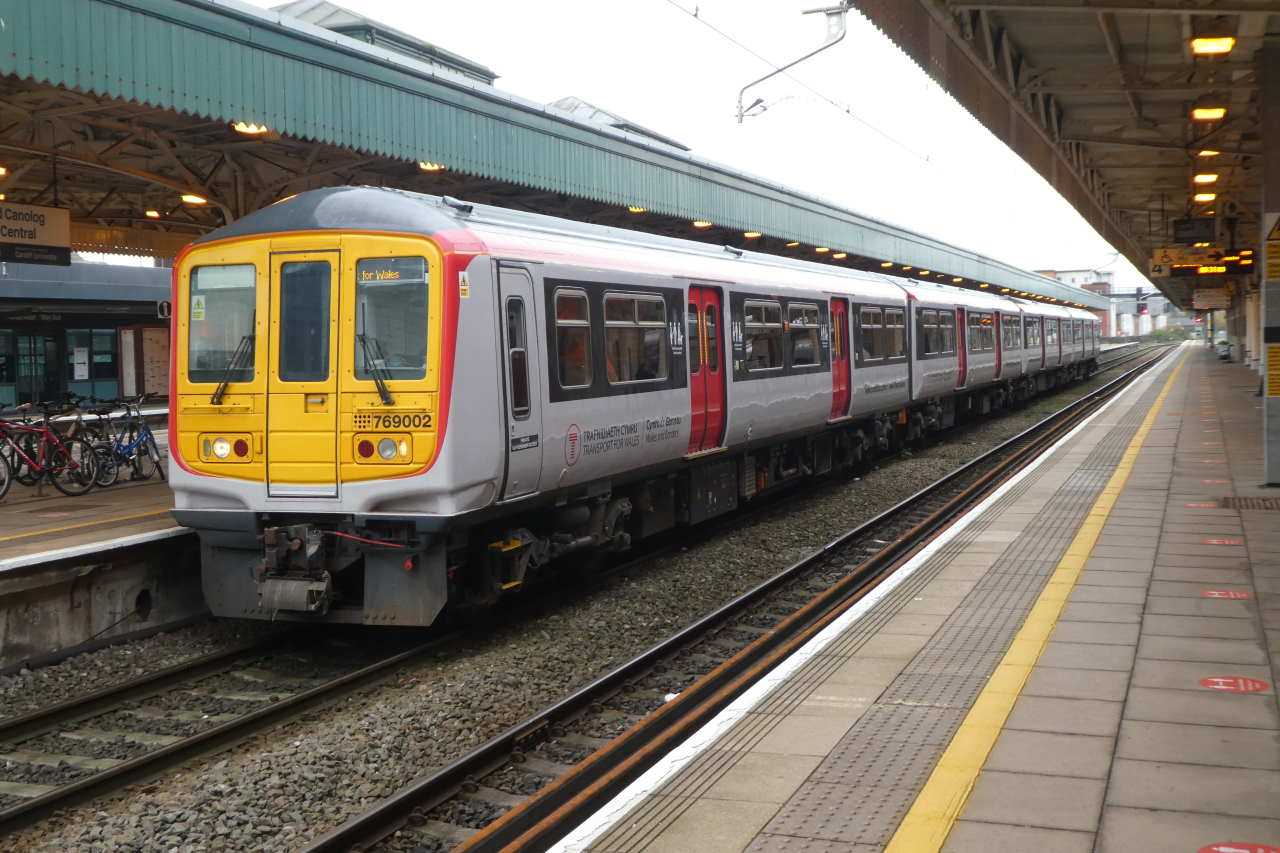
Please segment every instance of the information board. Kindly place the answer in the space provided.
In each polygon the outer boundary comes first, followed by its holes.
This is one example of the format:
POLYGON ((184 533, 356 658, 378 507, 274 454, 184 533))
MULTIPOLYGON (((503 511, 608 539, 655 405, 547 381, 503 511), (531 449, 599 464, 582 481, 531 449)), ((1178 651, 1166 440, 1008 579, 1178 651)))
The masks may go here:
POLYGON ((65 209, 22 204, 0 201, 0 261, 55 265, 70 265, 70 213, 65 209))

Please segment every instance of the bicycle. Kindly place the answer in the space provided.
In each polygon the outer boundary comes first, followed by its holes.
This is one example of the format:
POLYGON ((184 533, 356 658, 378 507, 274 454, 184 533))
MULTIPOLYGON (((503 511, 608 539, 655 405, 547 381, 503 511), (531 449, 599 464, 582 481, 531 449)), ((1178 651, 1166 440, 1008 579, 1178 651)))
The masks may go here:
MULTIPOLYGON (((4 497, 13 479, 32 485, 45 477, 61 492, 69 496, 79 496, 93 488, 97 474, 97 456, 89 443, 79 438, 63 438, 49 423, 53 415, 62 411, 62 407, 52 403, 38 403, 42 413, 41 423, 37 425, 27 422, 0 420, 0 445, 6 449, 4 471, 0 471, 0 498, 4 497), (14 460, 20 464, 25 473, 18 475, 11 470, 14 460)), ((18 410, 30 409, 34 404, 28 403, 17 406, 18 410)))
POLYGON ((167 480, 156 439, 140 410, 140 405, 153 395, 145 394, 119 402, 125 408, 125 416, 118 429, 108 427, 111 437, 109 441, 95 445, 94 450, 98 458, 99 468, 96 481, 99 486, 113 485, 118 479, 121 468, 125 465, 131 466, 133 480, 145 480, 158 473, 162 482, 167 480))

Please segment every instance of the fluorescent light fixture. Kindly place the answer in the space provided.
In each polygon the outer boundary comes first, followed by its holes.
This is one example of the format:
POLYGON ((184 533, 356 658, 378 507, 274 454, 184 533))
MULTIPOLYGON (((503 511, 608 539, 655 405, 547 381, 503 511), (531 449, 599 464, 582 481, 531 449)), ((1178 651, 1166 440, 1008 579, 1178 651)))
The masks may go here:
POLYGON ((267 125, 250 122, 238 121, 231 125, 232 129, 237 133, 248 136, 257 136, 266 134, 270 131, 267 125))
POLYGON ((148 218, 157 219, 161 217, 159 210, 150 209, 146 210, 144 215, 148 218))
POLYGON ((1229 53, 1233 48, 1236 42, 1236 38, 1229 36, 1209 37, 1193 38, 1190 42, 1193 53, 1199 55, 1217 55, 1229 53))
POLYGON ((786 247, 791 248, 796 247, 800 245, 798 241, 795 241, 786 243, 786 247))
POLYGON ((831 251, 829 247, 819 246, 820 247, 815 247, 814 251, 820 254, 827 253, 831 251))
POLYGON ((1219 178, 1218 173, 1201 173, 1194 175, 1193 180, 1195 184, 1208 184, 1216 182, 1219 178))
POLYGON ((743 233, 743 237, 746 239, 757 239, 762 237, 762 232, 754 231, 748 231, 743 233))
POLYGON ((881 268, 888 268, 894 266, 894 263, 890 261, 885 261, 880 263, 881 268))
POLYGON ((639 214, 647 212, 646 208, 639 206, 629 206, 627 209, 629 213, 635 214, 639 214))
POLYGON ((1217 198, 1216 193, 1208 192, 1196 193, 1193 197, 1194 202, 1205 203, 1214 201, 1217 198))
POLYGON ((692 222, 692 227, 699 229, 706 229, 712 227, 713 223, 709 221, 701 220, 696 220, 692 222))
POLYGON ((207 203, 207 199, 199 195, 187 193, 189 194, 182 194, 181 199, 183 203, 191 205, 203 205, 207 203))
POLYGON ((424 172, 437 172, 445 170, 447 168, 442 164, 429 161, 419 161, 418 164, 419 169, 424 172))
POLYGON ((847 253, 843 252, 837 252, 832 255, 832 259, 842 260, 848 257, 847 253))
POLYGON ((1197 154, 1198 157, 1207 158, 1220 155, 1221 151, 1210 149, 1202 149, 1197 154))
POLYGON ((1194 107, 1190 116, 1195 120, 1204 121, 1215 121, 1224 118, 1226 114, 1226 107, 1216 106, 1218 107, 1194 107))

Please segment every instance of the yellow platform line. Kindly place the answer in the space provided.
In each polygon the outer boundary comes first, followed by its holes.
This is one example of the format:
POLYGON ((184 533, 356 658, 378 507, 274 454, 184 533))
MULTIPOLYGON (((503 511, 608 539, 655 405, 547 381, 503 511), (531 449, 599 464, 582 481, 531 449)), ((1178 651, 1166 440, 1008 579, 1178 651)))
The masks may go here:
POLYGON ((0 537, 0 542, 9 541, 37 536, 63 532, 71 530, 158 515, 168 513, 170 509, 162 509, 123 516, 68 525, 31 532, 0 537))
POLYGON ((1115 471, 1100 493, 1009 648, 952 739, 886 849, 884 853, 933 853, 941 848, 961 814, 977 778, 1024 685, 1040 657, 1070 595, 1133 468, 1138 455, 1186 359, 1184 353, 1126 449, 1115 471))

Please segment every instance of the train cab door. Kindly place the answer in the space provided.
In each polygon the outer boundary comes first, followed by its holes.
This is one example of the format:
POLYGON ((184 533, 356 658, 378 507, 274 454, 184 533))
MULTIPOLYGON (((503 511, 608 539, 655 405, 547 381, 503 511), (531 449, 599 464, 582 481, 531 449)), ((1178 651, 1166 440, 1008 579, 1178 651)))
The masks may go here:
POLYGON ((997 310, 994 314, 994 330, 993 328, 995 351, 995 379, 1002 379, 1002 374, 1004 354, 1003 324, 1004 320, 1002 314, 997 310))
POLYGON ((833 386, 830 419, 834 420, 845 417, 849 412, 851 382, 850 371, 848 308, 848 300, 841 298, 833 298, 830 305, 831 317, 831 357, 833 386))
POLYGON ((272 253, 270 270, 269 366, 266 447, 268 497, 294 498, 332 498, 338 495, 338 424, 339 396, 337 392, 338 337, 337 330, 340 254, 337 250, 272 253))
POLYGON ((725 367, 720 290, 711 287, 690 285, 686 318, 688 334, 687 347, 690 387, 690 435, 688 454, 694 454, 719 448, 723 438, 726 412, 725 367))
POLYGON ((956 389, 964 388, 967 382, 967 321, 965 309, 956 308, 956 334, 955 341, 957 360, 957 370, 956 389))
POLYGON ((503 500, 521 497, 537 490, 542 465, 542 403, 540 394, 533 280, 529 271, 521 266, 500 264, 498 268, 503 372, 507 450, 505 481, 502 492, 503 500))

